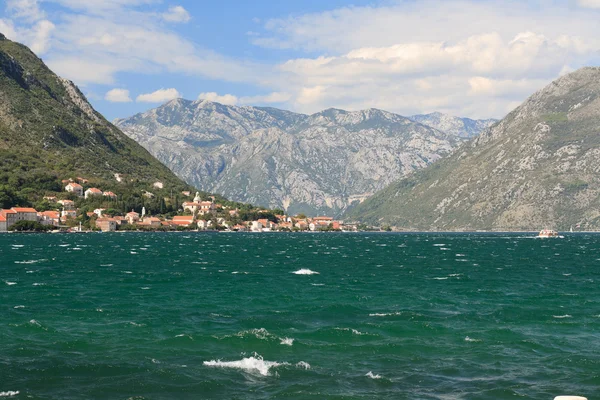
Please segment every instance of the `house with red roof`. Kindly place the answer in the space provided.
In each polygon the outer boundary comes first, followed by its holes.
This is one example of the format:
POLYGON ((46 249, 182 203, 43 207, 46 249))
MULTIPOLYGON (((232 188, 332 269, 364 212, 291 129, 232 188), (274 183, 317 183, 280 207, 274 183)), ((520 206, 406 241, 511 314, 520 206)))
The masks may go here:
POLYGON ((85 191, 85 199, 87 199, 92 196, 102 196, 103 194, 103 193, 100 189, 96 188, 90 188, 85 191))
POLYGON ((98 218, 96 221, 96 226, 104 232, 109 232, 116 231, 117 224, 115 220, 112 218, 98 218))
POLYGON ((42 212, 38 212, 38 219, 40 223, 46 225, 59 226, 60 224, 60 212, 56 211, 46 211, 42 212))
POLYGON ((194 221, 194 217, 192 216, 174 216, 172 221, 171 222, 172 225, 177 226, 182 226, 186 227, 192 225, 194 221))
POLYGON ((75 193, 77 196, 82 197, 83 195, 83 187, 77 183, 71 182, 65 186, 65 190, 68 192, 75 193))
POLYGON ((113 200, 115 200, 117 199, 117 195, 114 193, 110 191, 104 191, 103 194, 104 197, 107 197, 113 200))

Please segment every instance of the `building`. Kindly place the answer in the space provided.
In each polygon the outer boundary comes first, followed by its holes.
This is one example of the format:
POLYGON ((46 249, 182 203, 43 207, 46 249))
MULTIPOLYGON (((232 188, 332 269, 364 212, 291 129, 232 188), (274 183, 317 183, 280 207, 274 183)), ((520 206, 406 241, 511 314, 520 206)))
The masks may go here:
POLYGON ((200 215, 204 215, 215 212, 215 204, 211 201, 204 201, 199 203, 199 209, 198 211, 200 215))
POLYGON ((57 197, 55 196, 45 196, 42 198, 50 203, 56 203, 57 201, 57 197))
POLYGON ((60 224, 60 212, 56 211, 46 211, 38 213, 38 219, 40 223, 44 225, 55 226, 59 226, 60 224))
POLYGON ((16 221, 14 222, 23 221, 30 221, 37 222, 38 220, 37 212, 34 208, 14 207, 10 209, 16 212, 16 221))
POLYGON ((115 200, 117 199, 117 195, 114 193, 110 191, 105 191, 104 193, 103 191, 103 196, 106 197, 111 198, 109 199, 115 200))
POLYGON ((127 213, 125 217, 127 220, 129 224, 137 224, 140 218, 140 214, 132 210, 131 212, 127 213))
POLYGON ((188 227, 192 225, 194 221, 194 217, 192 216, 175 216, 171 222, 173 226, 179 226, 188 227))
POLYGON ((102 196, 103 194, 103 193, 100 189, 96 188, 90 188, 85 191, 85 199, 87 199, 91 197, 92 196, 102 196))
POLYGON ((159 218, 155 217, 145 217, 141 223, 139 224, 141 225, 151 227, 160 227, 161 225, 161 221, 159 218))
POLYGON ((0 215, 0 232, 7 232, 7 221, 5 216, 1 214, 0 215))
POLYGON ((200 220, 197 223, 198 228, 202 230, 206 230, 207 229, 212 225, 212 221, 200 220))
POLYGON ((83 195, 83 187, 77 183, 71 182, 65 186, 65 190, 68 192, 75 193, 77 196, 82 197, 83 195))
POLYGON ((117 224, 115 220, 112 218, 98 218, 96 221, 96 226, 104 232, 109 232, 116 231, 117 224))
POLYGON ((57 203, 61 205, 62 205, 65 210, 73 210, 75 209, 75 205, 74 201, 70 200, 59 200, 57 203))

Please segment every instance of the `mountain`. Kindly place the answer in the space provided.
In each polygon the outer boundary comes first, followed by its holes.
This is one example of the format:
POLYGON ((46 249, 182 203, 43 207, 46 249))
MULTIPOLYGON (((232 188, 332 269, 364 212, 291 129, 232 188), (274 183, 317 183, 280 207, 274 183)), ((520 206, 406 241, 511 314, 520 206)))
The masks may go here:
POLYGON ((311 115, 300 114, 273 108, 228 106, 204 100, 192 101, 177 99, 152 110, 115 122, 125 133, 142 145, 186 181, 204 190, 218 192, 235 200, 266 206, 281 207, 292 213, 328 213, 339 214, 351 204, 362 200, 403 176, 451 153, 461 139, 410 120, 398 115, 375 109, 353 112, 330 109, 311 115))
POLYGON ((11 204, 10 200, 2 200, 9 192, 20 191, 22 198, 42 197, 45 191, 58 191, 63 188, 59 180, 81 176, 95 182, 104 182, 108 185, 118 185, 115 174, 120 174, 125 185, 133 186, 138 190, 151 188, 154 182, 161 181, 165 189, 181 189, 189 187, 142 147, 124 134, 95 111, 78 88, 71 82, 56 75, 32 52, 27 47, 9 40, 0 33, 0 161, 0 204, 11 204))
POLYGON ((461 118, 438 112, 428 114, 415 115, 408 117, 412 120, 434 128, 443 132, 463 138, 468 139, 478 136, 482 132, 498 121, 495 119, 474 120, 469 118, 461 118))
POLYGON ((565 230, 572 226, 587 230, 600 229, 600 121, 600 68, 587 67, 563 76, 533 95, 517 108, 474 140, 465 144, 452 155, 386 188, 355 208, 347 217, 375 224, 390 224, 401 229, 440 230, 537 230, 544 227, 565 230))

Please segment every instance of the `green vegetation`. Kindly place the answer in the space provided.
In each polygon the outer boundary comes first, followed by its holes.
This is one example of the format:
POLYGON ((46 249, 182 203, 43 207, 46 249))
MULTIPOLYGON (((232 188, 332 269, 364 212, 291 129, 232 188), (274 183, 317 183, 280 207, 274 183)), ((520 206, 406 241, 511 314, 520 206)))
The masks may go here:
MULTIPOLYGON (((26 47, 0 36, 0 206, 35 205, 44 208, 40 203, 44 194, 62 191, 61 180, 83 176, 106 190, 122 193, 121 207, 141 206, 145 203, 139 198, 143 190, 151 191, 159 198, 193 188, 183 182, 139 145, 125 135, 93 110, 81 92, 72 84, 63 82, 51 71, 26 47), (162 181, 164 189, 152 189, 152 183, 162 181), (120 184, 115 180, 115 174, 121 174, 124 183, 120 184)), ((158 201, 152 208, 159 210, 162 204, 158 201)))
POLYGON ((542 118, 545 122, 549 123, 566 122, 568 121, 568 117, 567 113, 561 112, 557 112, 559 113, 549 113, 542 116, 542 118))
POLYGON ((17 222, 8 228, 9 231, 22 232, 43 232, 54 229, 52 226, 43 225, 36 221, 29 221, 23 220, 17 222))

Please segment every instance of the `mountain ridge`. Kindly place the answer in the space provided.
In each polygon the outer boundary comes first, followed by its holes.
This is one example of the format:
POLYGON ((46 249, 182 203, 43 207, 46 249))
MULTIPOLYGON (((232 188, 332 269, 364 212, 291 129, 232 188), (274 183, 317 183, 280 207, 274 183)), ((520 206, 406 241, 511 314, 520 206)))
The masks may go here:
POLYGON ((394 183, 351 211, 348 216, 365 222, 390 224, 400 229, 437 230, 537 230, 544 227, 566 230, 572 226, 588 229, 600 229, 600 167, 597 162, 600 157, 600 67, 586 67, 561 77, 533 94, 518 107, 470 142, 466 143, 452 155, 409 177, 394 183))
POLYGON ((217 191, 233 199, 273 207, 281 207, 291 212, 339 214, 356 202, 361 201, 390 182, 450 153, 463 139, 427 126, 400 115, 377 109, 350 111, 332 108, 308 115, 270 107, 230 106, 205 100, 174 99, 156 108, 127 118, 114 121, 125 133, 136 140, 185 180, 204 190, 217 191))

